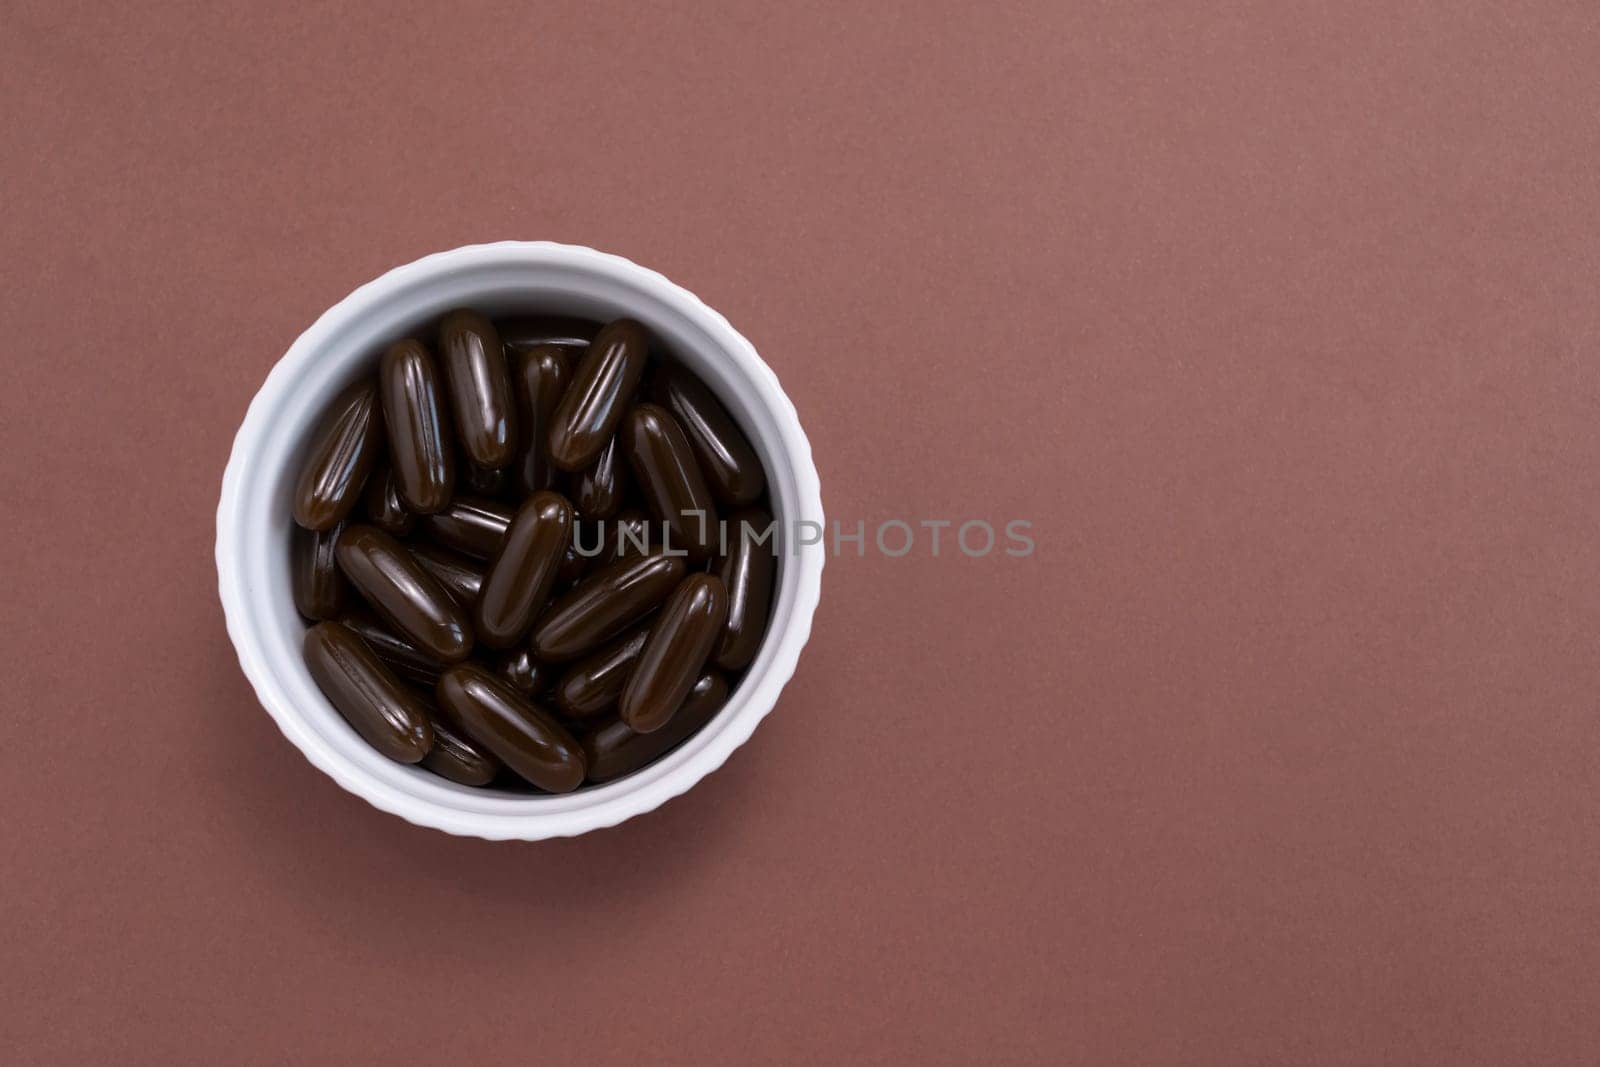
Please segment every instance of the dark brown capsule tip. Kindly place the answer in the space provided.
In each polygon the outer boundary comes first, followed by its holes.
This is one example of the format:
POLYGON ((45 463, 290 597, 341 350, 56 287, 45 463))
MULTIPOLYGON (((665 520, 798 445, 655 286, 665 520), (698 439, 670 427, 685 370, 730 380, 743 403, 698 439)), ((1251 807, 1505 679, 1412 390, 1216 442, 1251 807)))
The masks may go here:
POLYGON ((512 462, 516 443, 513 400, 504 352, 495 327, 485 316, 469 310, 453 311, 441 321, 439 332, 441 358, 452 401, 452 414, 460 444, 470 460, 486 468, 501 468, 512 462))
POLYGON ((570 718, 580 719, 595 716, 614 704, 620 696, 635 662, 643 648, 649 631, 645 628, 620 638, 601 650, 573 664, 562 676, 555 689, 554 702, 561 711, 570 718))
POLYGON ((577 475, 573 489, 573 501, 578 512, 586 518, 597 519, 609 518, 619 511, 625 492, 623 482, 623 466, 617 436, 613 435, 606 443, 596 461, 577 475))
POLYGON ((526 700, 507 683, 477 664, 467 663, 449 669, 441 678, 435 691, 443 713, 520 776, 541 789, 556 793, 572 791, 582 783, 587 766, 579 744, 549 713, 526 700))
POLYGON ((550 345, 543 345, 530 350, 518 352, 512 362, 512 376, 519 422, 519 451, 515 465, 515 482, 523 494, 551 488, 557 483, 559 473, 549 460, 548 439, 552 416, 571 376, 569 356, 563 349, 550 345))
POLYGON ((718 513, 683 430, 667 410, 652 403, 640 403, 628 413, 621 436, 623 449, 638 485, 654 516, 662 523, 670 540, 670 547, 685 550, 693 562, 708 560, 717 541, 718 513))
POLYGON ((588 780, 597 783, 613 780, 641 769, 704 727, 726 703, 730 687, 721 672, 712 670, 701 675, 678 711, 662 729, 646 734, 637 733, 619 719, 614 719, 586 734, 582 741, 588 766, 588 780))
POLYGON ((720 578, 712 574, 692 573, 678 586, 651 627, 650 634, 619 701, 619 718, 638 733, 650 733, 665 726, 687 697, 721 635, 727 617, 727 593, 720 578))
POLYGON ((292 516, 299 525, 312 530, 327 530, 344 519, 358 503, 360 493, 381 451, 383 434, 381 415, 377 405, 375 385, 365 378, 350 385, 337 396, 312 435, 292 500, 292 516))
POLYGON ((663 367, 656 372, 652 385, 652 397, 674 415, 684 430, 713 492, 726 504, 747 505, 757 500, 765 490, 764 469, 748 439, 705 383, 680 367, 663 367))
POLYGON ((415 763, 423 759, 433 746, 434 736, 424 705, 382 664, 370 648, 353 631, 336 622, 320 622, 307 631, 303 644, 308 669, 322 691, 355 731, 382 754, 401 763, 415 763))
POLYGON ((340 536, 336 552, 339 565, 354 586, 388 624, 419 647, 443 662, 454 663, 469 655, 475 638, 465 614, 443 585, 394 538, 373 526, 351 525, 340 536))
POLYGON ((534 628, 533 649, 536 656, 550 662, 565 662, 596 648, 650 612, 672 592, 687 570, 682 556, 654 555, 622 559, 590 574, 562 596, 541 617, 534 628))
POLYGON ((577 472, 595 461, 620 422, 642 378, 648 356, 648 335, 640 323, 622 318, 603 327, 585 351, 551 419, 548 438, 549 456, 557 468, 577 472))
POLYGON ((480 592, 484 576, 479 562, 434 544, 417 541, 407 546, 413 557, 441 583, 464 610, 470 612, 480 592))
POLYGON ((774 550, 776 532, 771 515, 763 509, 747 509, 736 513, 729 519, 726 530, 727 550, 716 571, 727 589, 729 605, 727 622, 712 657, 718 665, 729 670, 741 670, 754 659, 767 629, 771 606, 777 562, 774 550))
POLYGON ((420 342, 408 338, 390 347, 380 360, 379 383, 392 472, 399 498, 414 514, 430 514, 441 510, 450 501, 454 484, 454 463, 447 436, 442 379, 431 354, 420 342))
POLYGON ((367 520, 385 532, 398 537, 407 534, 415 524, 415 517, 401 501, 395 486, 391 469, 384 465, 370 475, 364 497, 363 509, 367 520))
POLYGON ((481 787, 490 784, 501 771, 501 764, 489 751, 453 726, 442 715, 436 714, 430 719, 434 734, 433 748, 422 761, 422 766, 443 778, 468 786, 481 787))
POLYGON ((298 526, 291 528, 291 570, 293 599, 300 614, 315 621, 336 618, 347 598, 347 583, 337 565, 335 552, 338 537, 342 530, 341 524, 325 531, 310 531, 298 526))
POLYGON ((440 513, 423 517, 419 525, 420 532, 439 545, 482 559, 488 559, 495 554, 510 522, 512 511, 507 507, 494 501, 462 496, 456 498, 440 513))
POLYGON ((473 612, 477 638, 491 648, 506 649, 523 639, 534 622, 535 611, 544 605, 554 585, 564 553, 570 548, 573 514, 571 505, 559 493, 539 492, 523 503, 512 519, 497 553, 488 568, 473 612))

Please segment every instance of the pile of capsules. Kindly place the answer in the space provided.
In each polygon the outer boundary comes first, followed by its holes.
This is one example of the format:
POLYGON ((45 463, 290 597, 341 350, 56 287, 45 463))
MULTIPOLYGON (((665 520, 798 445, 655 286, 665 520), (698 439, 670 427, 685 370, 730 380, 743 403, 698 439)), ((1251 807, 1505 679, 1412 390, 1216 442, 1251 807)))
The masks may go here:
POLYGON ((539 317, 492 320, 462 309, 438 322, 436 349, 408 337, 384 351, 376 374, 341 391, 315 430, 293 496, 292 570, 296 608, 311 621, 303 649, 313 679, 353 728, 381 754, 461 783, 561 792, 631 774, 667 752, 712 719, 758 650, 766 627, 777 564, 763 468, 749 442, 703 382, 676 364, 652 360, 650 337, 638 322, 539 317))

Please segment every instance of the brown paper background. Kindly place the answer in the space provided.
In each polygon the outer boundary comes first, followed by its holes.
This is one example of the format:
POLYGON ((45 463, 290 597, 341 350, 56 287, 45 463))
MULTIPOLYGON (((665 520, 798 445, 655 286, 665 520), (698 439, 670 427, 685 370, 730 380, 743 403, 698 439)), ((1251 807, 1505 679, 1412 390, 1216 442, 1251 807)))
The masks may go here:
POLYGON ((13 1063, 536 1062, 540 1063, 1589 1064, 1600 1062, 1600 714, 1600 299, 1600 34, 1592 2, 848 4, 93 4, 11 0, 0 7, 0 306, 5 342, 0 409, 5 683, 0 701, 0 1058, 13 1063), (731 316, 780 375, 810 432, 832 518, 1032 519, 1037 556, 830 562, 815 634, 780 708, 722 771, 657 813, 576 841, 496 846, 415 829, 338 790, 283 740, 244 684, 222 627, 211 557, 214 500, 234 429, 272 361, 325 307, 389 267, 441 248, 508 237, 589 243, 661 270, 731 316))

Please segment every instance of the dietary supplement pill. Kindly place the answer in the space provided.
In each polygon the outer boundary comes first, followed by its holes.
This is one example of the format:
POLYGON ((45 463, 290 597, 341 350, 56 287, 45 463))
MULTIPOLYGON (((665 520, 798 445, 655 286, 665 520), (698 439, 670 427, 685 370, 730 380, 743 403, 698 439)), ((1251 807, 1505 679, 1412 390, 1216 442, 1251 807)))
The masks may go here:
POLYGON ((483 745, 511 770, 538 788, 557 793, 572 791, 582 783, 586 769, 585 758, 576 740, 547 712, 517 693, 508 683, 476 663, 455 665, 443 674, 435 691, 442 712, 471 738, 483 745))
POLYGON ((455 468, 446 432, 443 381, 430 352, 419 342, 409 338, 388 348, 380 361, 379 376, 381 400, 392 474, 400 500, 412 514, 433 514, 448 504, 454 488, 455 468))
POLYGON ((434 734, 424 706, 378 659, 361 638, 339 623, 324 621, 309 628, 304 639, 304 652, 309 671, 323 693, 357 733, 382 754, 401 763, 417 763, 432 749, 434 734))
POLYGON ((486 317, 469 310, 458 310, 444 317, 439 328, 440 355, 452 403, 450 408, 459 441, 468 459, 484 468, 501 468, 511 463, 516 445, 513 398, 503 349, 494 325, 486 317))
POLYGON ((652 555, 621 560, 593 572, 557 600, 535 625, 532 647, 536 657, 549 662, 566 662, 594 649, 647 614, 671 593, 685 574, 686 566, 683 557, 652 555))
POLYGON ((656 617, 619 701, 619 716, 630 728, 642 734, 663 728, 687 697, 723 631, 728 609, 727 594, 720 577, 698 572, 685 578, 656 617))
POLYGON ((712 670, 700 675, 682 706, 665 726, 651 733, 640 734, 615 717, 586 734, 581 741, 587 761, 587 779, 594 783, 610 781, 641 769, 705 726, 726 703, 730 691, 728 683, 720 671, 712 670))
POLYGON ((341 533, 336 552, 339 565, 351 583, 381 618, 415 645, 447 664, 465 659, 474 644, 473 630, 463 610, 440 583, 393 537, 370 525, 350 525, 341 533))
POLYGON ((314 432, 292 499, 293 520, 309 530, 327 530, 346 517, 358 503, 360 494, 382 448, 381 414, 377 406, 375 385, 369 380, 358 381, 345 388, 335 399, 314 432))
POLYGON ((584 353, 552 417, 549 433, 549 455, 556 466, 565 471, 577 471, 593 463, 616 429, 641 380, 648 355, 648 339, 641 324, 629 319, 621 319, 602 327, 584 353))

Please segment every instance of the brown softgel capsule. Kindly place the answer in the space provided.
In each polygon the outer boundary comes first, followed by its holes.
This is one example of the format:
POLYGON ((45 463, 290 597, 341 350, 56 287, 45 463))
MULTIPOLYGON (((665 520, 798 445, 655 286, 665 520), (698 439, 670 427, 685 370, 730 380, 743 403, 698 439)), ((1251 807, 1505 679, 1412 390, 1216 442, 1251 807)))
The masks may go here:
POLYGON ((325 531, 312 531, 296 526, 291 528, 291 573, 293 600, 300 615, 315 620, 335 618, 347 599, 347 583, 336 562, 337 538, 344 528, 340 525, 325 531))
POLYGON ((364 525, 351 525, 341 534, 336 552, 339 565, 351 583, 383 619, 414 644, 443 662, 452 663, 465 659, 474 644, 474 634, 463 610, 444 588, 397 540, 377 528, 364 525))
POLYGON ((378 659, 357 634, 337 622, 321 622, 308 629, 304 641, 304 652, 309 671, 323 693, 357 733, 382 754, 401 763, 417 763, 429 753, 435 738, 425 707, 378 659))
POLYGON ((649 733, 664 727, 685 700, 720 637, 727 617, 727 593, 720 579, 714 575, 699 573, 688 576, 676 589, 650 628, 650 633, 619 700, 619 717, 638 733, 649 733))
POLYGON ((606 710, 620 697, 634 664, 643 648, 649 632, 646 627, 621 638, 597 652, 576 662, 562 675, 554 690, 554 701, 559 710, 570 718, 587 718, 606 710))
POLYGON ((398 496, 391 469, 386 465, 379 468, 370 475, 363 496, 363 510, 368 521, 385 532, 398 537, 407 534, 415 524, 415 516, 408 511, 398 496))
POLYGON ((344 519, 356 505, 366 481, 382 449, 382 419, 376 400, 376 390, 370 379, 352 383, 338 395, 314 432, 292 499, 292 516, 299 525, 312 530, 327 530, 344 519))
POLYGON ((628 413, 621 435, 623 447, 638 486, 653 514, 666 528, 670 548, 686 550, 691 560, 702 563, 711 556, 717 543, 717 510, 684 432, 670 413, 656 404, 640 403, 628 413))
POLYGON ((422 766, 440 776, 463 785, 478 787, 488 785, 501 772, 501 764, 486 747, 477 743, 456 727, 440 712, 430 696, 427 700, 434 737, 433 747, 422 761, 422 766))
POLYGON ((583 753, 575 739, 547 712, 528 701, 506 682, 477 664, 467 663, 450 668, 441 678, 435 691, 441 711, 473 740, 483 745, 510 769, 538 788, 557 793, 572 791, 582 783, 586 769, 583 753))
POLYGON ((765 489, 764 470, 752 446, 726 410, 703 382, 680 367, 664 367, 657 370, 651 388, 652 398, 672 413, 684 430, 712 490, 725 504, 748 505, 759 499, 765 489))
POLYGON ((413 557, 441 583, 463 609, 470 612, 480 593, 484 575, 477 562, 443 547, 425 542, 412 542, 407 546, 413 557))
POLYGON ((712 670, 701 675, 678 711, 663 728, 641 735, 619 719, 613 719, 585 735, 581 742, 588 763, 587 778, 592 783, 606 782, 637 771, 652 762, 706 725, 726 703, 730 686, 720 672, 712 670))
POLYGON ((533 622, 535 610, 543 606, 552 588, 564 553, 569 550, 573 513, 567 499, 553 492, 537 492, 517 510, 497 552, 487 570, 473 613, 477 638, 490 648, 507 649, 525 637, 533 622))
POLYGON ((643 617, 671 593, 684 576, 686 567, 683 557, 656 555, 625 559, 595 571, 562 596, 541 617, 535 626, 532 648, 536 657, 548 662, 564 662, 586 654, 643 617))
POLYGON ((380 393, 394 485, 407 510, 415 514, 430 514, 443 509, 453 494, 455 469, 445 426, 443 384, 432 356, 420 342, 409 338, 390 347, 381 358, 379 371, 380 393))
POLYGON ((633 320, 621 319, 602 327, 579 362, 551 420, 548 441, 550 458, 557 467, 567 471, 578 471, 594 462, 616 429, 641 380, 648 356, 648 338, 643 327, 633 320))
POLYGON ((559 473, 550 461, 548 450, 549 429, 553 414, 572 374, 568 353, 555 345, 541 345, 530 350, 519 352, 512 358, 512 378, 519 420, 519 452, 513 467, 515 485, 525 495, 555 486, 559 473))
POLYGON ((497 552, 511 519, 512 511, 501 504, 484 499, 458 496, 441 512, 423 517, 419 524, 419 531, 438 544, 481 559, 487 559, 497 552))
POLYGON ((760 509, 748 509, 734 514, 726 525, 727 551, 716 569, 728 593, 728 617, 723 633, 713 654, 714 662, 727 670, 742 670, 753 659, 764 637, 770 611, 776 562, 774 548, 776 533, 771 515, 760 509))
POLYGON ((469 310, 458 310, 446 316, 439 326, 440 353, 452 401, 451 409, 458 439, 469 461, 490 469, 507 466, 512 460, 516 443, 513 400, 504 352, 495 327, 486 317, 469 310))

